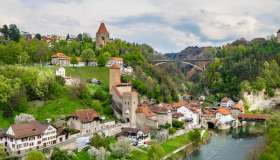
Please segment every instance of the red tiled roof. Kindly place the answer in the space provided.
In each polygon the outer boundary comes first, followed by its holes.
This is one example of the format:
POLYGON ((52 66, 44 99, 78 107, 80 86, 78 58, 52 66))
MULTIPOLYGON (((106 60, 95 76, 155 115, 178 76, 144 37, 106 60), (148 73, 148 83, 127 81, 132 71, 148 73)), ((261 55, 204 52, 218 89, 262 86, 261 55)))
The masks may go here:
POLYGON ((14 137, 17 138, 23 138, 33 136, 44 134, 42 133, 47 129, 49 125, 47 124, 42 124, 36 121, 32 121, 32 122, 25 123, 13 124, 11 127, 14 133, 14 137))
POLYGON ((230 113, 231 112, 227 109, 223 107, 220 108, 216 111, 224 115, 229 115, 230 113))
POLYGON ((57 53, 53 55, 52 54, 52 58, 56 58, 65 59, 69 59, 70 61, 70 57, 67 56, 63 53, 57 53))
POLYGON ((82 123, 88 123, 93 121, 99 119, 99 114, 93 109, 81 109, 83 110, 78 110, 72 114, 73 117, 77 117, 82 123))
POLYGON ((183 101, 178 101, 180 102, 176 102, 172 104, 172 108, 175 109, 177 109, 183 106, 185 106, 186 107, 188 103, 189 102, 183 101))
POLYGON ((142 113, 147 117, 151 117, 157 115, 153 112, 152 111, 149 107, 148 104, 142 104, 140 105, 139 105, 136 111, 138 113, 142 113))
POLYGON ((109 34, 109 33, 106 28, 105 24, 102 22, 100 25, 99 30, 98 28, 97 34, 105 34, 103 33, 108 34, 109 34))
POLYGON ((236 103, 232 108, 237 109, 243 112, 244 110, 243 104, 242 106, 240 103, 236 103))
POLYGON ((150 106, 150 109, 153 111, 151 112, 158 113, 168 113, 169 109, 168 105, 160 104, 156 106, 150 106))
POLYGON ((174 113, 172 115, 173 118, 179 118, 184 116, 182 113, 178 112, 174 113))

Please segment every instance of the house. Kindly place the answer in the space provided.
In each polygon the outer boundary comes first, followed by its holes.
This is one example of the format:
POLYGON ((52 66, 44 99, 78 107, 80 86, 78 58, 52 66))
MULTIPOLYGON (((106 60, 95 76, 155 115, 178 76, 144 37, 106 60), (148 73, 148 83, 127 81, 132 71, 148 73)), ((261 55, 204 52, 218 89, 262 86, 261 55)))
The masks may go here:
POLYGON ((173 113, 177 113, 176 115, 178 116, 178 112, 184 116, 180 118, 184 120, 184 121, 189 122, 190 127, 193 127, 199 125, 200 121, 200 117, 201 111, 199 103, 198 103, 194 101, 181 101, 171 104, 173 113))
POLYGON ((143 103, 139 105, 136 111, 136 115, 137 119, 136 126, 140 128, 144 128, 147 127, 153 129, 158 129, 159 127, 158 119, 157 118, 155 113, 153 112, 152 111, 147 103, 143 103))
POLYGON ((119 65, 122 71, 123 67, 123 58, 119 57, 111 57, 108 61, 106 65, 107 67, 111 67, 115 64, 119 65))
POLYGON ((135 128, 125 127, 127 128, 122 128, 121 134, 120 132, 117 136, 119 137, 123 137, 127 138, 132 141, 134 145, 140 145, 149 143, 150 139, 150 130, 147 128, 139 129, 141 128, 135 128))
POLYGON ((240 102, 236 103, 236 104, 232 106, 230 110, 233 117, 237 117, 239 114, 244 113, 245 110, 243 105, 242 102, 240 102))
POLYGON ((216 112, 216 117, 217 125, 219 129, 228 129, 230 128, 232 123, 234 120, 234 119, 231 114, 230 110, 224 107, 219 108, 216 112))
POLYGON ((93 109, 83 109, 75 111, 72 115, 68 116, 67 125, 70 128, 72 128, 80 131, 81 135, 85 136, 87 135, 91 135, 92 133, 96 133, 100 131, 100 117, 98 113, 93 109))
POLYGON ((220 105, 221 107, 225 107, 228 108, 233 106, 234 104, 234 102, 231 98, 225 97, 221 100, 220 105))
POLYGON ((65 68, 63 67, 58 67, 60 68, 56 69, 56 74, 55 72, 56 76, 59 76, 65 78, 65 68))
POLYGON ((70 62, 71 58, 65 55, 63 54, 65 53, 57 53, 52 56, 51 57, 51 63, 52 65, 65 66, 70 66, 70 62))
POLYGON ((172 116, 173 120, 181 121, 185 121, 185 119, 184 114, 177 112, 173 113, 172 112, 172 116))
POLYGON ((97 62, 93 60, 88 62, 87 65, 85 61, 81 61, 83 60, 79 57, 77 57, 78 64, 75 64, 72 66, 77 67, 91 66, 95 67, 98 66, 97 62))
POLYGON ((158 104, 150 106, 151 111, 155 113, 156 114, 156 118, 158 122, 158 125, 161 126, 162 126, 168 123, 168 124, 172 124, 172 115, 171 111, 168 106, 168 104, 158 104))
POLYGON ((122 128, 127 127, 129 127, 129 123, 117 123, 114 121, 108 121, 103 123, 102 122, 100 132, 105 136, 114 136, 120 133, 122 128))
POLYGON ((131 75, 133 72, 133 68, 130 66, 126 66, 128 67, 123 67, 122 70, 122 74, 131 75))
POLYGON ((8 152, 20 154, 30 150, 33 149, 40 149, 40 148, 49 146, 57 143, 56 139, 57 137, 57 132, 56 128, 49 124, 43 124, 39 122, 35 121, 30 122, 15 124, 9 127, 9 128, 6 132, 6 137, 7 137, 6 141, 7 147, 8 152))

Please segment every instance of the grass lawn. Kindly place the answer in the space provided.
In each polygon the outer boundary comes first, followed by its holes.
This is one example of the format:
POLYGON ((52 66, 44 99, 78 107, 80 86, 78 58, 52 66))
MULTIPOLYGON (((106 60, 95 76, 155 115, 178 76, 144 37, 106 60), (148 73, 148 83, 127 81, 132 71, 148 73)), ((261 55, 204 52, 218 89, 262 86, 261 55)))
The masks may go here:
MULTIPOLYGON (((176 137, 175 137, 164 142, 165 143, 160 144, 163 149, 164 149, 166 155, 179 148, 189 143, 190 143, 189 134, 187 133, 180 136, 176 137)), ((137 150, 133 150, 131 153, 132 159, 143 160, 148 160, 148 155, 145 153, 137 150)))
POLYGON ((109 76, 109 69, 106 67, 66 67, 66 75, 69 76, 69 75, 73 77, 80 78, 86 80, 91 80, 89 79, 95 78, 101 81, 106 86, 108 86, 109 76))
POLYGON ((26 113, 32 114, 37 120, 42 121, 48 118, 56 118, 62 115, 68 115, 75 111, 75 110, 83 108, 83 106, 80 99, 73 99, 71 95, 70 96, 70 92, 67 88, 64 94, 59 97, 55 98, 57 99, 45 101, 43 106, 33 106, 29 107, 26 113))

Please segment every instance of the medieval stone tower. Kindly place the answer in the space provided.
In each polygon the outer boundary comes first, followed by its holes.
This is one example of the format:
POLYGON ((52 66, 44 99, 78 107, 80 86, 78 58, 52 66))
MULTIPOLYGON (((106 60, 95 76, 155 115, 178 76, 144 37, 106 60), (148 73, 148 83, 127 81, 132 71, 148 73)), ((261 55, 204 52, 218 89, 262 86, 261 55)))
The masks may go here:
POLYGON ((130 127, 136 128, 136 112, 138 105, 138 93, 136 92, 127 92, 123 94, 122 105, 123 103, 123 111, 122 116, 125 121, 130 123, 130 127))
POLYGON ((113 87, 118 85, 121 84, 121 79, 120 66, 116 64, 115 64, 110 68, 109 73, 109 93, 112 94, 112 91, 113 87))
POLYGON ((277 37, 277 42, 280 43, 280 28, 279 31, 277 32, 277 36, 276 39, 277 37))
POLYGON ((102 22, 100 25, 100 26, 96 34, 96 48, 99 49, 104 47, 110 40, 109 33, 106 28, 105 24, 102 22))

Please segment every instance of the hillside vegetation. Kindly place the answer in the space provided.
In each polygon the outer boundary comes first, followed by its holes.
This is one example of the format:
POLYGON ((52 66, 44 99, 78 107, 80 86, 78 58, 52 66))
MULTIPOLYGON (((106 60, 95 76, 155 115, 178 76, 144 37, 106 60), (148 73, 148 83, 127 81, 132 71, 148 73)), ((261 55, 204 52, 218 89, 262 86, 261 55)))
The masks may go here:
POLYGON ((213 94, 216 98, 220 98, 224 96, 229 96, 238 99, 241 93, 246 91, 251 92, 256 92, 264 89, 267 95, 273 96, 275 88, 280 88, 280 44, 274 39, 267 40, 263 39, 256 39, 251 41, 238 41, 234 43, 226 45, 222 47, 217 49, 216 60, 212 63, 211 63, 201 77, 199 87, 201 91, 205 91, 209 94, 213 94))

